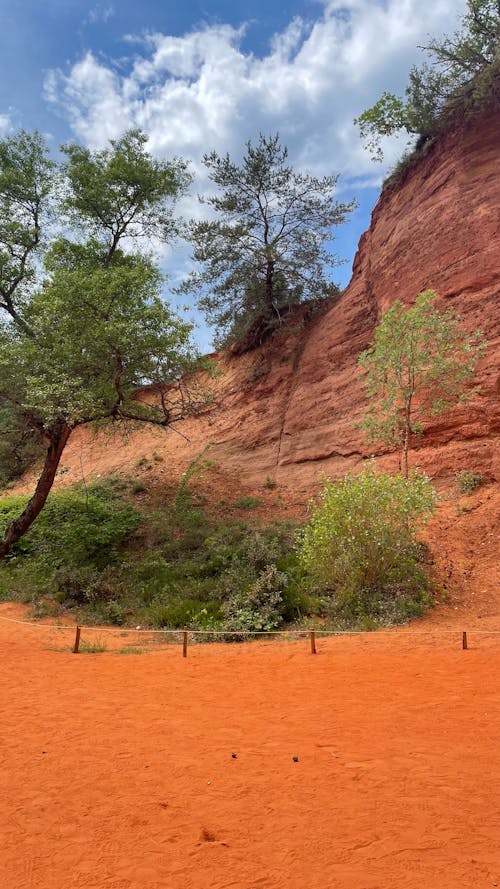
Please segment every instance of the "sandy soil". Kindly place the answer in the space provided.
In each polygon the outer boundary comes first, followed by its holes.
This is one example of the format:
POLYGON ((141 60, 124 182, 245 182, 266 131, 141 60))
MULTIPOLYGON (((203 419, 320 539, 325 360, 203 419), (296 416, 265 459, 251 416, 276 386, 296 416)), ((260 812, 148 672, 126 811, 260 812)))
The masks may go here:
MULTIPOLYGON (((317 885, 343 889, 478 889, 500 885, 500 819, 496 781, 500 765, 498 686, 500 637, 471 633, 468 652, 461 651, 459 633, 388 634, 319 640, 317 656, 310 655, 307 641, 234 645, 190 645, 188 659, 182 659, 179 646, 146 646, 144 654, 118 654, 116 648, 131 645, 131 638, 116 634, 107 653, 74 656, 68 651, 74 632, 0 621, 1 681, 0 889, 251 889, 309 889, 317 885)), ((0 616, 13 615, 13 606, 0 606, 0 616)))

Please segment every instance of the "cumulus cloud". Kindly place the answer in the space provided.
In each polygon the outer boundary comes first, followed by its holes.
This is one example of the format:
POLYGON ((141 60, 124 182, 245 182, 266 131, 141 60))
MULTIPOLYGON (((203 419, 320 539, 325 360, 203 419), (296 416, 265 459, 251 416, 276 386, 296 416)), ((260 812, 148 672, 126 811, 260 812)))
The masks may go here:
POLYGON ((337 169, 347 177, 374 177, 370 160, 361 147, 352 119, 386 89, 403 90, 409 66, 419 57, 416 45, 430 34, 452 29, 464 10, 465 0, 324 0, 318 5, 316 20, 308 21, 296 16, 282 32, 272 36, 267 53, 259 57, 241 48, 245 31, 250 40, 254 23, 237 29, 227 25, 204 26, 180 36, 156 33, 142 40, 140 54, 131 60, 126 73, 88 52, 67 71, 50 71, 46 78, 45 96, 67 116, 76 136, 91 147, 98 147, 130 125, 140 126, 149 133, 151 150, 161 155, 176 153, 192 157, 197 167, 204 151, 213 148, 240 154, 245 139, 279 129, 294 161, 322 173, 337 169))
POLYGON ((11 128, 11 123, 10 118, 8 114, 0 114, 0 137, 5 135, 11 128))

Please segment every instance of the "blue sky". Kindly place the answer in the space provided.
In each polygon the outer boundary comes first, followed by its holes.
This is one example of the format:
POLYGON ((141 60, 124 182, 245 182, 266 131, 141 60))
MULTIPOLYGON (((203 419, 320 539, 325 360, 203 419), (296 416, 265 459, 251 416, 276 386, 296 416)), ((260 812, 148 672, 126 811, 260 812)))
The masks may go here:
MULTIPOLYGON (((55 151, 61 142, 73 139, 98 148, 129 126, 141 126, 150 136, 150 151, 164 157, 180 154, 191 159, 197 179, 192 195, 180 209, 188 215, 198 212, 196 193, 208 189, 200 157, 211 148, 239 156, 246 139, 278 130, 295 166, 319 174, 341 173, 339 199, 356 198, 360 206, 347 225, 338 231, 334 251, 346 261, 335 277, 340 284, 347 283, 359 235, 367 228, 383 175, 404 147, 394 139, 388 142, 385 166, 375 165, 363 150, 352 120, 385 90, 402 92, 410 66, 422 58, 417 45, 432 36, 455 30, 464 11, 466 0, 309 0, 234 2, 219 0, 173 2, 166 0, 1 0, 0 50, 3 74, 0 80, 0 130, 38 128, 48 136, 55 151)), ((160 261, 176 282, 190 266, 186 248, 163 251, 160 261)), ((197 335, 203 348, 209 347, 210 333, 204 328, 197 335)))

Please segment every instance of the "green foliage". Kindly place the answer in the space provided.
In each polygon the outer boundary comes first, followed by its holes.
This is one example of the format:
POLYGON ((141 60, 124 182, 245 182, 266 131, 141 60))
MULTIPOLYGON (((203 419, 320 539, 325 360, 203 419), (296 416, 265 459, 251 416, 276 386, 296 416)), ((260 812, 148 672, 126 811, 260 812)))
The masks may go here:
POLYGON ((429 290, 419 295, 413 307, 407 308, 397 300, 383 316, 375 331, 374 343, 360 355, 359 364, 366 372, 365 383, 370 404, 363 426, 369 439, 400 447, 404 455, 404 470, 408 474, 408 449, 411 435, 422 435, 425 420, 442 415, 475 394, 474 390, 465 388, 473 377, 477 361, 484 351, 486 344, 480 332, 465 334, 458 316, 450 310, 440 313, 435 306, 435 293, 429 290))
POLYGON ((222 618, 221 605, 216 601, 203 602, 191 599, 186 599, 169 604, 156 603, 153 607, 151 613, 151 617, 154 624, 160 627, 171 628, 175 629, 189 626, 201 629, 209 628, 219 624, 222 618))
POLYGON ((228 598, 224 603, 224 612, 226 619, 225 626, 226 630, 239 630, 251 632, 269 631, 278 627, 282 621, 282 613, 283 593, 287 583, 286 575, 278 570, 275 565, 267 565, 252 584, 245 589, 235 587, 228 598))
POLYGON ((72 144, 62 147, 68 159, 64 169, 70 190, 62 205, 73 223, 84 231, 108 242, 106 231, 119 238, 126 230, 127 238, 154 238, 169 242, 177 231, 177 224, 173 216, 171 204, 166 199, 182 194, 191 181, 186 162, 179 158, 169 161, 153 159, 145 149, 148 137, 139 130, 130 130, 117 140, 111 140, 109 148, 94 152, 78 144, 72 144))
POLYGON ((191 503, 191 494, 189 487, 192 480, 200 477, 203 473, 214 465, 213 461, 202 459, 210 447, 209 443, 190 463, 182 475, 178 489, 175 497, 174 506, 177 511, 181 512, 191 503))
POLYGON ((437 135, 450 120, 476 113, 500 98, 500 5, 497 0, 468 0, 466 13, 462 22, 462 29, 441 41, 434 39, 424 46, 433 64, 411 69, 405 99, 386 92, 372 107, 363 112, 355 122, 359 125, 361 134, 374 160, 382 160, 381 138, 402 130, 419 137, 417 147, 437 135))
MULTIPOLYGON (((341 587, 333 598, 323 579, 320 583, 295 548, 296 528, 284 522, 256 528, 249 518, 245 522, 209 517, 190 495, 180 509, 174 499, 145 514, 127 502, 133 498, 130 483, 112 477, 83 489, 62 490, 51 495, 46 508, 0 568, 0 598, 21 600, 33 606, 33 617, 71 611, 81 624, 107 623, 120 626, 214 629, 224 635, 224 630, 240 630, 247 633, 276 629, 320 610, 329 616, 336 627, 342 624, 346 610, 362 622, 366 618, 385 622, 418 613, 424 607, 426 583, 418 566, 418 551, 411 533, 407 547, 398 547, 399 563, 413 566, 413 587, 395 566, 388 566, 389 583, 385 593, 375 597, 364 587, 345 600, 341 587)), ((367 484, 358 509, 360 527, 383 514, 379 502, 372 507, 367 484)), ((403 505, 393 505, 391 514, 403 523, 419 511, 414 488, 403 505)), ((0 501, 0 528, 22 504, 16 497, 0 501)), ((386 522, 382 522, 385 543, 393 553, 393 540, 386 522)), ((366 556, 366 543, 352 550, 352 561, 366 556)), ((421 505, 429 494, 421 481, 421 505)), ((370 532, 370 545, 378 538, 370 532)))
POLYGON ((281 321, 281 316, 294 304, 329 293, 325 269, 336 264, 335 258, 323 245, 332 239, 332 229, 344 221, 355 203, 343 204, 333 199, 338 177, 328 176, 321 179, 294 171, 287 163, 287 149, 281 145, 277 134, 269 137, 260 136, 257 146, 246 142, 246 153, 240 165, 214 151, 203 158, 211 180, 220 189, 217 194, 205 200, 216 213, 214 220, 190 223, 190 236, 194 246, 194 259, 201 267, 187 279, 182 288, 185 293, 198 292, 200 307, 205 311, 208 321, 218 328, 219 346, 248 339, 249 347, 263 340, 281 321))
MULTIPOLYGON (((111 561, 140 524, 141 516, 133 507, 104 498, 99 490, 94 493, 91 488, 87 494, 80 490, 63 490, 50 497, 43 512, 27 534, 15 547, 10 558, 11 565, 22 555, 36 554, 38 560, 48 566, 63 570, 65 566, 81 566, 82 572, 91 567, 102 568, 111 561)), ((14 496, 0 499, 0 533, 23 507, 26 498, 14 496)))
POLYGON ((313 579, 326 594, 337 617, 347 614, 351 619, 369 616, 395 621, 416 614, 427 601, 426 592, 428 583, 419 563, 416 535, 419 525, 431 515, 435 504, 435 493, 428 479, 420 473, 413 473, 410 479, 376 472, 372 466, 355 475, 348 475, 337 481, 326 480, 318 499, 310 504, 311 518, 299 538, 299 559, 313 579))
POLYGON ((260 506, 262 501, 258 498, 250 495, 246 495, 239 498, 235 503, 235 508, 240 509, 252 509, 260 506))
POLYGON ((0 402, 0 487, 4 486, 21 475, 36 460, 41 457, 44 451, 42 438, 38 429, 21 416, 14 406, 0 402))
MULTIPOLYGON (((133 496, 133 484, 112 477, 89 486, 87 491, 80 488, 59 491, 49 497, 46 507, 28 533, 15 546, 8 560, 0 566, 0 598, 15 598, 33 605, 35 616, 71 609, 82 623, 104 623, 163 627, 222 628, 228 623, 252 629, 296 619, 309 610, 309 601, 302 588, 303 577, 293 550, 293 526, 275 524, 257 531, 246 523, 209 518, 194 502, 194 496, 186 488, 180 504, 177 498, 146 515, 126 501, 133 496), (232 603, 227 612, 225 604, 229 599, 232 603)), ((11 497, 0 501, 0 530, 22 506, 23 499, 11 497)))
POLYGON ((79 652, 85 654, 96 654, 103 653, 107 651, 107 644, 102 637, 97 637, 92 641, 90 641, 83 639, 80 644, 79 648, 79 652))
POLYGON ((35 494, 23 513, 12 522, 0 547, 2 557, 42 510, 70 432, 76 427, 108 418, 114 421, 148 422, 167 427, 187 413, 192 401, 185 386, 179 393, 181 372, 192 365, 193 350, 189 340, 190 327, 173 314, 161 298, 162 277, 158 268, 144 252, 141 239, 153 237, 170 242, 176 231, 172 207, 185 190, 190 177, 182 160, 156 161, 145 150, 146 137, 134 129, 102 151, 94 152, 75 144, 62 148, 67 160, 59 165, 50 159, 42 136, 22 132, 0 141, 0 355, 0 434, 6 443, 17 439, 19 459, 7 461, 0 473, 6 478, 23 468, 33 446, 45 441, 45 461, 35 494), (157 389, 159 399, 152 404, 135 399, 136 387, 147 384, 157 389))
POLYGON ((483 475, 472 470, 462 470, 457 472, 455 477, 458 489, 463 494, 471 494, 476 488, 480 486, 483 480, 483 475))

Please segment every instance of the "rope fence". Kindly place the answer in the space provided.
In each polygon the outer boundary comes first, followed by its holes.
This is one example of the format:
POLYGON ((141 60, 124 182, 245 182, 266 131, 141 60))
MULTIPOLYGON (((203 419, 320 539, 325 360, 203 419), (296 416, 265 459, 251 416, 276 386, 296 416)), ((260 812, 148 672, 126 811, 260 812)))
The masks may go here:
POLYGON ((372 639, 383 636, 391 636, 396 639, 426 638, 431 640, 435 637, 450 637, 464 650, 468 650, 471 636, 500 636, 500 630, 479 629, 467 630, 430 628, 426 630, 402 630, 395 628, 382 628, 375 630, 345 630, 319 629, 314 627, 292 630, 277 630, 265 631, 213 629, 191 629, 186 626, 181 629, 152 629, 140 627, 106 626, 51 624, 10 618, 0 615, 0 621, 27 626, 37 630, 70 631, 75 634, 71 649, 74 654, 79 654, 84 643, 84 636, 93 633, 118 635, 122 637, 134 636, 143 637, 147 636, 162 639, 169 639, 182 645, 182 657, 187 658, 189 641, 226 641, 233 639, 250 640, 254 638, 284 639, 288 641, 308 640, 310 653, 317 654, 317 641, 322 638, 351 637, 366 637, 372 639))

